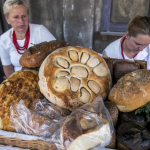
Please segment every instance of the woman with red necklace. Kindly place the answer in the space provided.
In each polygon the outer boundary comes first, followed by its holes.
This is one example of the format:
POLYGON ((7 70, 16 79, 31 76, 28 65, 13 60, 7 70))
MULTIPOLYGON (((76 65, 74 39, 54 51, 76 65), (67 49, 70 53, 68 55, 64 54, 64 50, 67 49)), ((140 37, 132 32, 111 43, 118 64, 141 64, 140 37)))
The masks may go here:
POLYGON ((127 30, 124 37, 117 40, 107 46, 103 52, 103 57, 107 57, 120 59, 139 60, 143 60, 147 61, 147 69, 149 69, 150 71, 150 17, 146 16, 136 16, 130 21, 128 25, 127 30))
POLYGON ((3 7, 4 13, 7 23, 11 25, 13 27, 0 36, 0 54, 4 72, 7 78, 8 77, 15 71, 21 70, 21 65, 19 64, 19 60, 25 49, 34 45, 31 44, 37 44, 45 41, 49 41, 56 40, 54 36, 42 25, 32 24, 28 23, 28 16, 29 12, 28 7, 24 0, 6 0, 3 7))

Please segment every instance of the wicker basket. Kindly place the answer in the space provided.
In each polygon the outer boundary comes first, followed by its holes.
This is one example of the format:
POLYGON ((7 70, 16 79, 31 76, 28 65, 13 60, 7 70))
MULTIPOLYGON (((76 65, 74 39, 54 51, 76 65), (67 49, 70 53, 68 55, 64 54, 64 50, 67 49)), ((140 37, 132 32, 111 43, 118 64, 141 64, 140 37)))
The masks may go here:
MULTIPOLYGON (((26 149, 37 150, 35 149, 42 150, 57 150, 57 148, 55 144, 51 142, 48 142, 40 140, 25 140, 15 137, 8 137, 0 135, 0 143, 1 145, 5 145, 9 146, 22 148, 26 149)), ((24 136, 26 136, 25 134, 24 136)))

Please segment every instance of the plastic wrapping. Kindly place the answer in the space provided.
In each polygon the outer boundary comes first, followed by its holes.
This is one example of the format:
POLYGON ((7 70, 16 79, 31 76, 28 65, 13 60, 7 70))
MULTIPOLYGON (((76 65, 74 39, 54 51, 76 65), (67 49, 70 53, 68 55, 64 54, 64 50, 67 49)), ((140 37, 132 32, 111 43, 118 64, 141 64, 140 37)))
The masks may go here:
POLYGON ((64 122, 65 118, 62 119, 57 122, 31 111, 24 105, 24 101, 22 100, 20 100, 19 103, 15 104, 14 105, 10 107, 10 126, 16 130, 16 132, 20 133, 24 133, 27 134, 40 136, 48 138, 49 137, 59 129, 61 124, 64 122))
POLYGON ((58 131, 51 137, 53 141, 56 141, 60 143, 68 150, 83 150, 90 149, 94 148, 94 150, 100 150, 100 148, 105 148, 105 146, 109 145, 112 139, 112 135, 114 131, 113 123, 108 111, 105 107, 102 99, 100 95, 91 103, 86 104, 79 108, 75 110, 68 116, 60 130, 56 130, 58 131))
POLYGON ((73 111, 70 115, 66 117, 62 117, 60 112, 60 116, 56 121, 54 116, 54 120, 47 118, 39 114, 39 113, 47 104, 48 103, 44 100, 45 101, 39 101, 34 104, 34 112, 26 108, 22 100, 17 104, 11 106, 10 125, 11 127, 15 128, 17 132, 35 135, 46 137, 50 138, 50 141, 55 143, 56 146, 58 150, 66 150, 64 149, 71 150, 83 150, 90 149, 94 148, 94 150, 98 150, 101 148, 105 148, 105 146, 109 145, 112 139, 112 135, 114 131, 113 123, 108 111, 105 107, 103 100, 101 96, 99 96, 91 103, 84 104, 83 106, 73 111))
POLYGON ((66 109, 62 108, 61 108, 58 106, 54 104, 53 104, 50 102, 45 98, 41 100, 40 99, 36 99, 33 104, 33 111, 40 115, 41 115, 53 120, 54 121, 58 121, 62 118, 70 114, 72 112, 66 109))

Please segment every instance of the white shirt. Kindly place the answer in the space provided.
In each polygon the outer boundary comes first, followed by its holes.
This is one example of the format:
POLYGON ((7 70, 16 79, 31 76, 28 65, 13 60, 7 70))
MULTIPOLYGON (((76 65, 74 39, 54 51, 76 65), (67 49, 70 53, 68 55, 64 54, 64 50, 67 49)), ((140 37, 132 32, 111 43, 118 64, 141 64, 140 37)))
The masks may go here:
MULTIPOLYGON (((16 71, 21 70, 22 66, 19 64, 19 60, 21 56, 17 51, 13 43, 12 38, 13 28, 12 28, 8 30, 8 31, 1 35, 0 40, 0 55, 2 63, 2 65, 10 65, 10 64, 14 65, 14 71, 16 71)), ((30 38, 28 47, 30 47, 34 45, 32 44, 37 44, 45 41, 49 42, 48 41, 56 40, 54 36, 42 25, 33 24, 29 24, 30 30, 30 38)), ((24 44, 25 39, 23 40, 17 40, 18 44, 22 47, 24 44)), ((24 51, 19 51, 22 52, 24 51)))
MULTIPOLYGON (((121 52, 121 40, 122 38, 119 39, 113 42, 106 47, 103 52, 104 53, 109 57, 112 58, 123 59, 121 52)), ((134 59, 135 60, 143 60, 147 61, 147 69, 150 70, 150 45, 148 45, 148 46, 138 53, 134 59)), ((127 59, 127 56, 125 56, 125 59, 127 59)))

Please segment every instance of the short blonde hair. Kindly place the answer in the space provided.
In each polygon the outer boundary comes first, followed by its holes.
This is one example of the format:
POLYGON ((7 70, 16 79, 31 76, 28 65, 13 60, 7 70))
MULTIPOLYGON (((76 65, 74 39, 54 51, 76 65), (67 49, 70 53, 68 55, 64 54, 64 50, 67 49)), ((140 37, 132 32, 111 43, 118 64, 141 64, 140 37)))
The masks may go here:
POLYGON ((3 6, 4 15, 8 17, 9 16, 9 12, 12 7, 16 7, 16 6, 20 5, 24 6, 27 10, 28 15, 29 13, 29 9, 25 1, 23 0, 6 0, 3 6))
POLYGON ((141 34, 150 36, 150 17, 148 16, 140 16, 138 15, 136 16, 130 21, 128 25, 127 30, 129 34, 129 36, 137 37, 137 35, 141 34))

